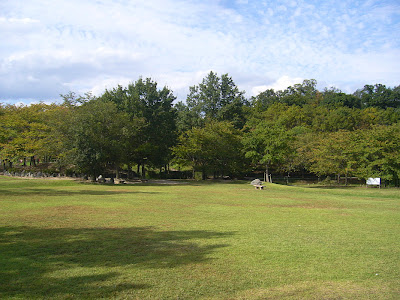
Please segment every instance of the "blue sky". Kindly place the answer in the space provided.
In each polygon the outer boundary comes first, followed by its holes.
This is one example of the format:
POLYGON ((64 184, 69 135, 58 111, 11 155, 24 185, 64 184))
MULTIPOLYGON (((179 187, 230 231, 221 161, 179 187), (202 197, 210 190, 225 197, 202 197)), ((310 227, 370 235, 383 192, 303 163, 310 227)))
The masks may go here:
POLYGON ((10 103, 61 100, 59 95, 72 91, 82 94, 89 91, 99 96, 105 89, 135 81, 140 77, 150 77, 161 86, 167 85, 180 100, 185 100, 189 86, 198 84, 211 69, 220 75, 228 73, 241 90, 245 90, 248 98, 268 88, 282 89, 306 79, 317 79, 319 88, 334 86, 349 94, 367 84, 381 83, 391 87, 400 85, 400 2, 396 0, 368 1, 346 0, 336 1, 286 0, 281 1, 211 0, 149 0, 143 1, 129 0, 1 0, 0 8, 0 102, 10 103))

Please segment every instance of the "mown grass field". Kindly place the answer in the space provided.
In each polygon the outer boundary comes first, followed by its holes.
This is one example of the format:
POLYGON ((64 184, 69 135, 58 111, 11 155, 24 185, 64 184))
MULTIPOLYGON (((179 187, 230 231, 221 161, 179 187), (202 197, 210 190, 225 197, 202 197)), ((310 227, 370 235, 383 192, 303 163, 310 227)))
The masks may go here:
POLYGON ((263 191, 256 190, 247 183, 192 183, 181 185, 158 185, 144 184, 112 186, 80 183, 66 180, 35 180, 0 177, 0 298, 21 299, 92 299, 96 298, 139 299, 400 299, 400 189, 353 188, 333 189, 296 187, 270 185, 263 191))

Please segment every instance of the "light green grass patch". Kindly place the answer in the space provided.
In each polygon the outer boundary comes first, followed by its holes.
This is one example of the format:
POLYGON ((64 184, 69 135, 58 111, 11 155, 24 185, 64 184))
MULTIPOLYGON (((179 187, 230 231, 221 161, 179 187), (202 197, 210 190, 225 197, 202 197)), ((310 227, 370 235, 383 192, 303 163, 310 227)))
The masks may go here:
POLYGON ((400 194, 398 189, 368 189, 364 188, 328 189, 268 185, 264 191, 256 190, 247 183, 207 183, 191 182, 180 185, 137 184, 133 185, 101 185, 62 180, 31 180, 0 177, 0 298, 39 299, 43 298, 62 299, 80 298, 187 299, 398 299, 400 282, 400 194))

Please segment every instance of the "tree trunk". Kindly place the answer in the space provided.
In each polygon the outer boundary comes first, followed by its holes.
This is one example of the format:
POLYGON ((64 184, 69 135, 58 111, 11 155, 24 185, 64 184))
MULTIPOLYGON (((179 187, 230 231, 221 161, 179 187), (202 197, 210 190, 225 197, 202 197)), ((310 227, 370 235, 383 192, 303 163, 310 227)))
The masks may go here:
POLYGON ((145 179, 145 165, 146 164, 142 163, 142 175, 141 173, 142 179, 145 179))
POLYGON ((130 179, 131 177, 131 167, 128 163, 127 167, 128 171, 127 169, 127 178, 130 179))
POLYGON ((207 179, 207 175, 204 166, 202 169, 202 180, 206 180, 207 179))
POLYGON ((88 177, 91 182, 96 182, 97 178, 97 174, 95 173, 97 173, 94 169, 90 169, 89 173, 88 171, 89 175, 88 177))
POLYGON ((268 183, 270 182, 269 171, 268 165, 266 165, 265 176, 264 181, 268 183))
POLYGON ((34 156, 31 156, 30 162, 30 166, 32 166, 36 167, 36 161, 34 156))
POLYGON ((119 167, 117 164, 116 169, 116 179, 119 179, 120 177, 119 171, 119 167))
POLYGON ((192 179, 195 179, 195 160, 196 159, 192 158, 193 165, 192 174, 192 179))

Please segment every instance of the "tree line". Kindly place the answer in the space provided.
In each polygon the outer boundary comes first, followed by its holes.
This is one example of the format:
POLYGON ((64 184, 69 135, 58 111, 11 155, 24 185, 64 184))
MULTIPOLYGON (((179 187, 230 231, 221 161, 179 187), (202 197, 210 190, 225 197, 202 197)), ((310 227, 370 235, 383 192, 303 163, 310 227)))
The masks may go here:
POLYGON ((120 86, 107 90, 97 98, 89 93, 81 96, 71 92, 62 96, 61 102, 48 105, 43 103, 26 106, 0 104, 0 157, 3 169, 12 168, 16 165, 33 166, 39 162, 51 162, 61 171, 71 170, 94 177, 113 169, 116 177, 122 169, 130 176, 146 176, 147 171, 166 173, 169 168, 201 172, 203 178, 228 176, 239 178, 258 171, 268 182, 271 174, 311 174, 317 176, 336 176, 337 180, 341 178, 356 177, 363 179, 370 177, 379 177, 395 186, 400 184, 400 86, 392 88, 380 84, 364 86, 351 95, 330 87, 319 92, 316 80, 306 80, 282 90, 269 89, 247 99, 228 74, 219 75, 211 71, 199 84, 189 88, 189 93, 185 102, 177 102, 173 92, 167 87, 160 88, 151 78, 140 78, 126 87, 120 86))

